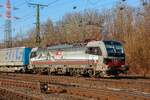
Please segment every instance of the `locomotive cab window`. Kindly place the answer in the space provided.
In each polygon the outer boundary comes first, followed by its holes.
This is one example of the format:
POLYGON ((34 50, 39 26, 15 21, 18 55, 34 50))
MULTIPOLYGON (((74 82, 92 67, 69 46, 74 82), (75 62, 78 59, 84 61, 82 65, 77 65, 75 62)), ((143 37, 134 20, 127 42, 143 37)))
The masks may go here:
POLYGON ((86 52, 88 54, 97 55, 101 56, 102 54, 101 49, 98 47, 87 47, 86 52))
POLYGON ((104 41, 104 45, 105 44, 108 55, 108 56, 119 57, 124 57, 125 55, 122 44, 118 42, 112 41, 104 41))
POLYGON ((37 53, 36 52, 32 52, 30 56, 30 58, 33 58, 37 56, 37 53))

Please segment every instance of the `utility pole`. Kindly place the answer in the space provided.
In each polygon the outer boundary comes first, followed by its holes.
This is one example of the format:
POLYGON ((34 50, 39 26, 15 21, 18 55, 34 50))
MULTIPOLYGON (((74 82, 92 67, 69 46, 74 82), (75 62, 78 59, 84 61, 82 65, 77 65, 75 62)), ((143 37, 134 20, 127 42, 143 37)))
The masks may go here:
MULTIPOLYGON (((11 2, 10 1, 12 0, 6 0, 5 8, 6 10, 5 15, 1 15, 0 13, 0 17, 4 17, 5 21, 4 28, 4 45, 7 49, 8 48, 12 47, 13 42, 12 41, 12 19, 14 19, 18 20, 20 18, 18 17, 13 16, 11 15, 12 11, 11 13, 12 7, 11 6, 11 2)), ((3 5, 0 5, 0 7, 3 7, 3 5)))
POLYGON ((5 21, 5 32, 4 37, 5 47, 9 48, 12 47, 12 34, 11 21, 11 7, 10 0, 7 0, 6 5, 6 12, 5 16, 6 20, 5 21))
POLYGON ((40 29, 40 8, 45 7, 49 6, 48 5, 38 4, 33 3, 29 3, 30 6, 36 7, 36 45, 39 46, 41 42, 40 29))

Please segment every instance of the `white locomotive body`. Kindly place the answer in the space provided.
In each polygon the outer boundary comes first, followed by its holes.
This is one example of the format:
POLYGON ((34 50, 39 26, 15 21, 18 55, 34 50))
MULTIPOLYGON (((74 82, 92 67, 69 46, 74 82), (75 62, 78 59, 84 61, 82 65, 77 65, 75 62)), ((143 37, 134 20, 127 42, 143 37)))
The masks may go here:
POLYGON ((35 72, 47 72, 48 74, 52 74, 52 73, 56 74, 60 74, 79 75, 98 76, 103 76, 118 75, 121 73, 125 73, 129 70, 128 69, 125 65, 125 55, 122 44, 120 42, 114 41, 92 41, 84 45, 80 44, 76 45, 60 45, 52 46, 46 49, 32 49, 30 57, 30 69, 31 69, 35 72))

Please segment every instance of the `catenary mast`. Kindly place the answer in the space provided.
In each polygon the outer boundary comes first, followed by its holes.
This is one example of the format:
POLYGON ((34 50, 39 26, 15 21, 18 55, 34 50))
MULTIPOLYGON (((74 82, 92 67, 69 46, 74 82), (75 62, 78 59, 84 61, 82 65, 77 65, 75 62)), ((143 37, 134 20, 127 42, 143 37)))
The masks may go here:
POLYGON ((10 0, 7 0, 6 3, 6 8, 5 21, 5 28, 4 37, 5 47, 9 48, 12 47, 12 33, 11 20, 11 7, 10 0))

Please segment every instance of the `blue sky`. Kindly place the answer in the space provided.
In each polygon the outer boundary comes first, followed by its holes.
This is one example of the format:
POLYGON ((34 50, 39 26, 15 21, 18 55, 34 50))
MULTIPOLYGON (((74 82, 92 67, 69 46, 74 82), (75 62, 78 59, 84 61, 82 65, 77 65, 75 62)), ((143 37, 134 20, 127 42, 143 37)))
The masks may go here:
MULTIPOLYGON (((85 9, 97 9, 101 10, 107 8, 105 9, 112 8, 114 5, 115 7, 116 2, 120 0, 10 0, 11 2, 12 8, 14 7, 20 8, 18 10, 14 10, 12 9, 12 16, 15 16, 21 18, 18 20, 12 19, 12 32, 13 36, 15 36, 17 32, 22 32, 20 33, 25 34, 27 30, 28 30, 34 27, 35 25, 35 13, 36 9, 32 7, 28 7, 30 6, 26 3, 28 2, 35 3, 47 4, 51 4, 49 6, 42 9, 41 10, 41 23, 45 22, 48 18, 55 22, 59 20, 61 20, 62 16, 66 13, 78 11, 82 11, 85 9), (74 6, 78 7, 75 9, 73 9, 74 6)), ((0 41, 2 41, 4 36, 4 25, 5 19, 4 17, 0 17, 0 41)), ((139 6, 139 1, 141 0, 126 0, 126 3, 132 6, 137 7, 139 6)), ((5 13, 5 4, 6 0, 0 0, 0 5, 3 5, 3 7, 0 7, 0 14, 4 15, 5 13)))

